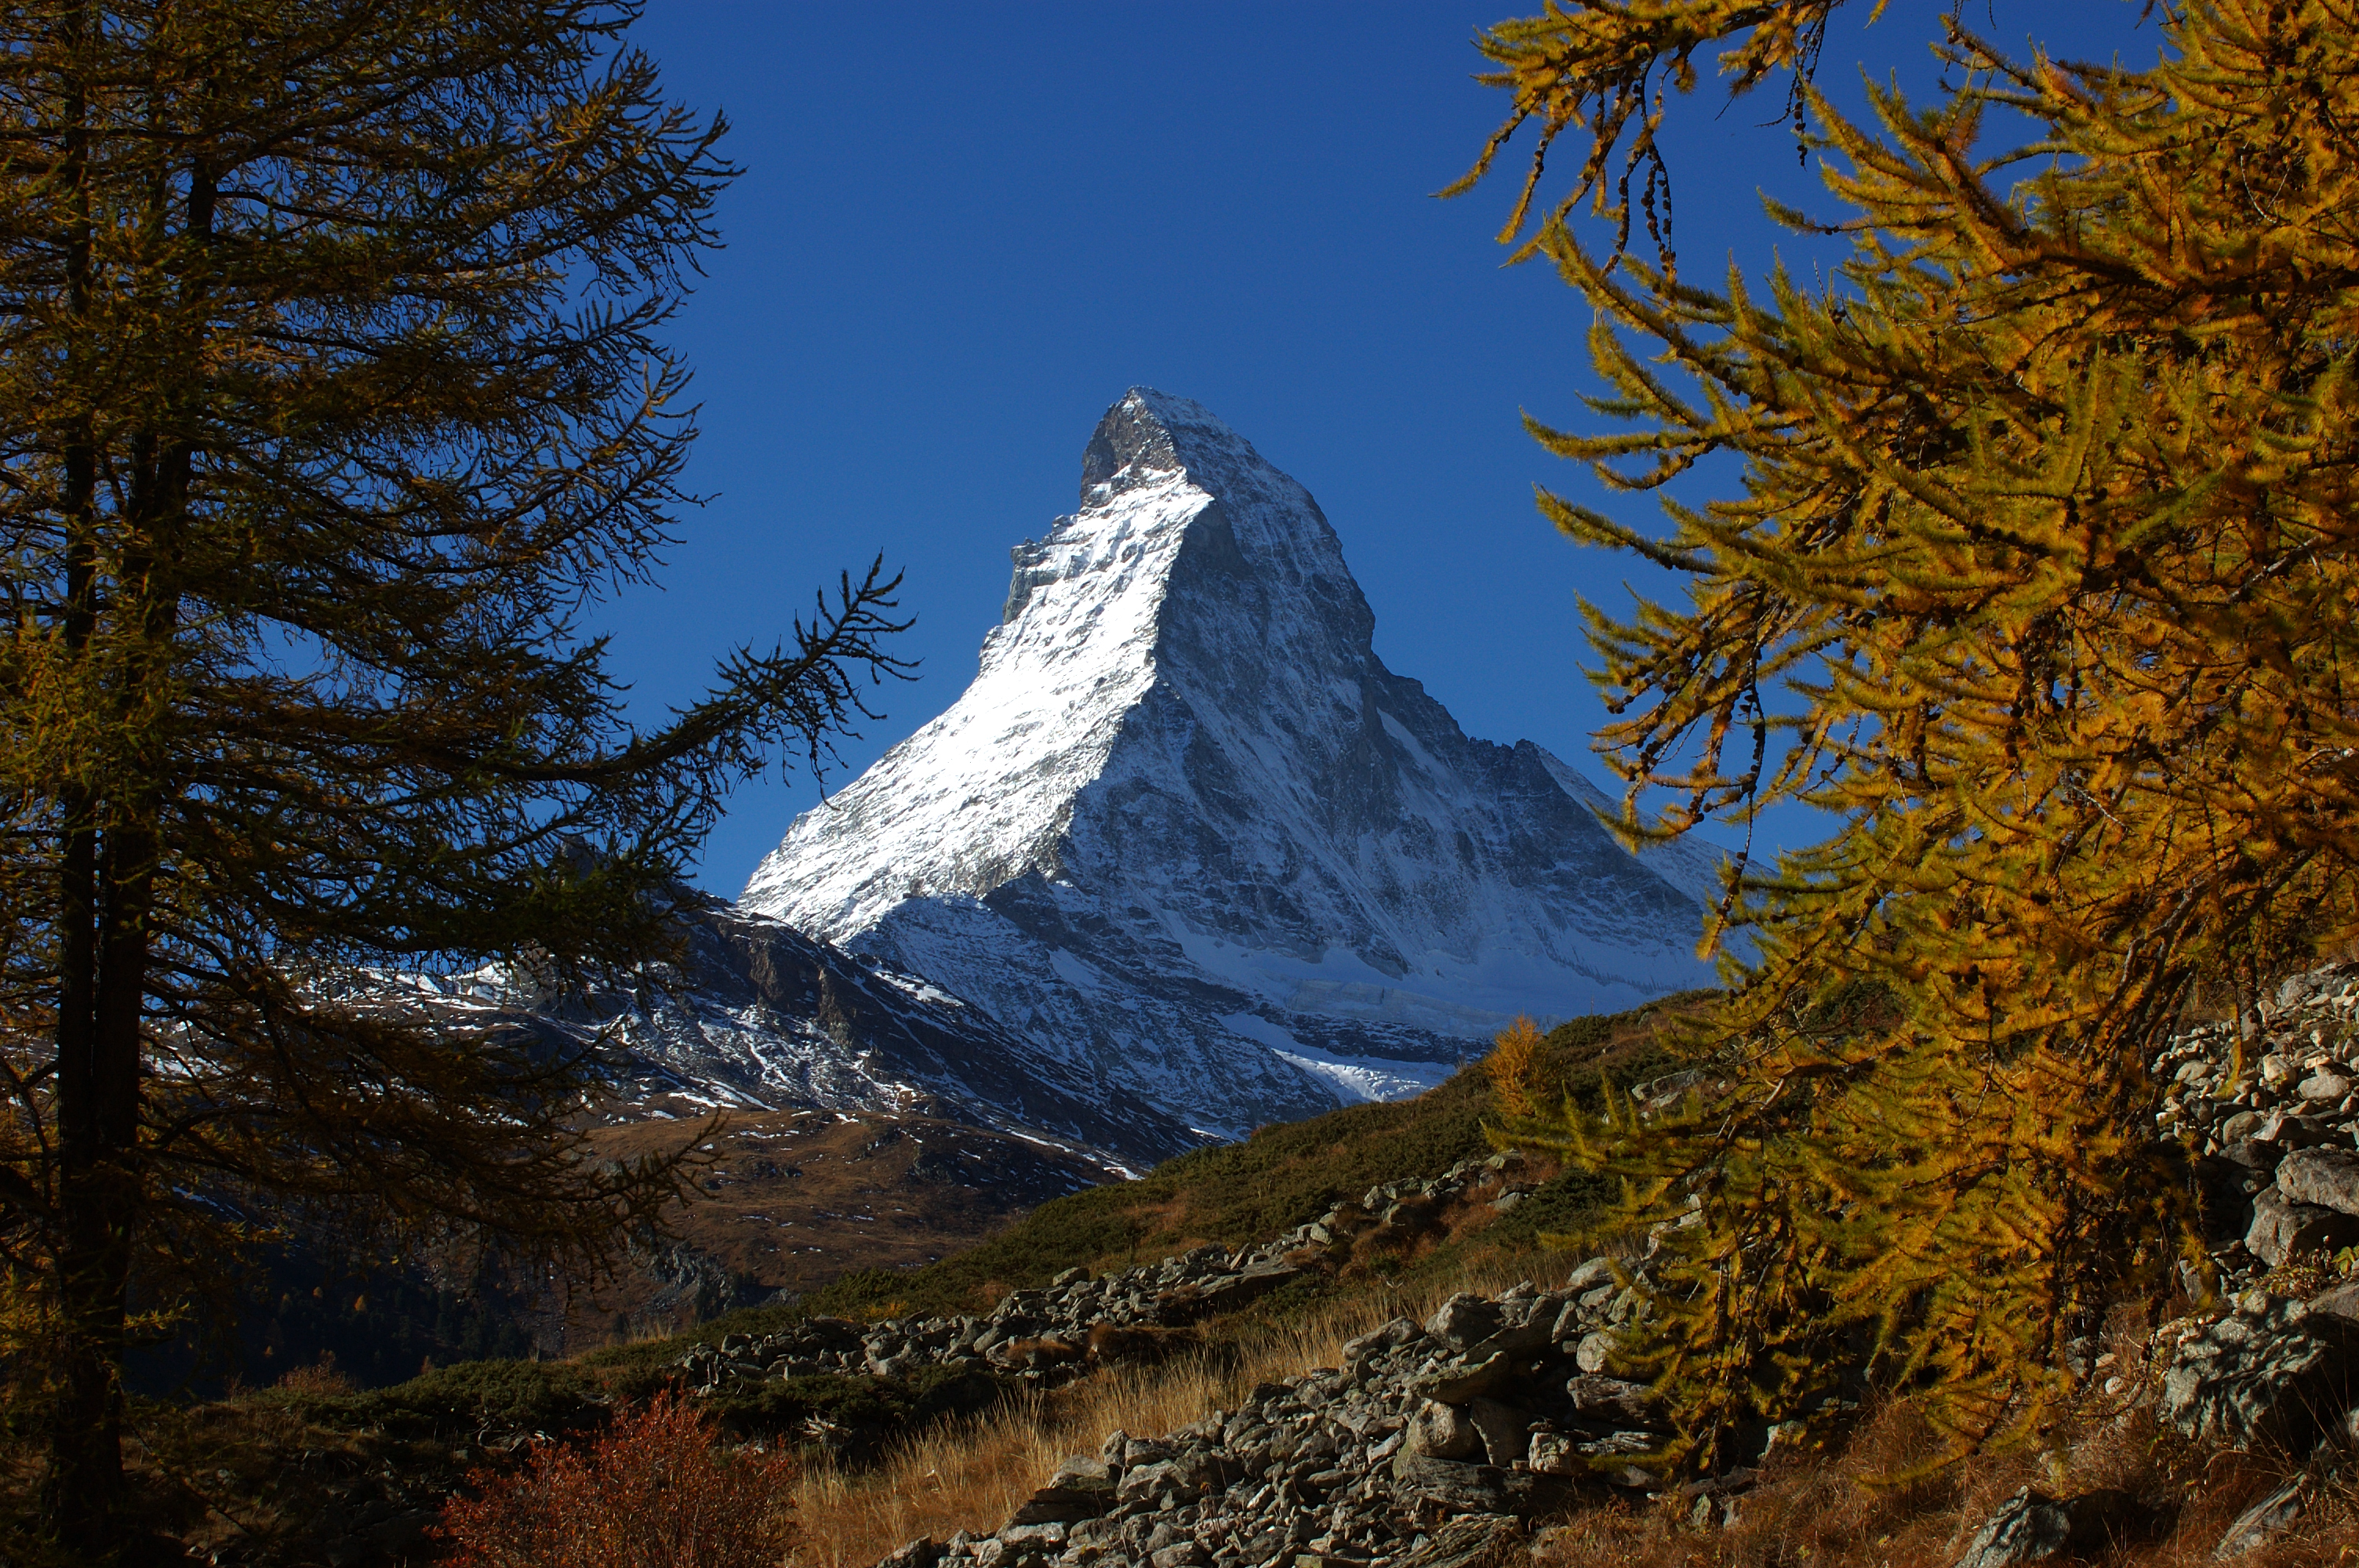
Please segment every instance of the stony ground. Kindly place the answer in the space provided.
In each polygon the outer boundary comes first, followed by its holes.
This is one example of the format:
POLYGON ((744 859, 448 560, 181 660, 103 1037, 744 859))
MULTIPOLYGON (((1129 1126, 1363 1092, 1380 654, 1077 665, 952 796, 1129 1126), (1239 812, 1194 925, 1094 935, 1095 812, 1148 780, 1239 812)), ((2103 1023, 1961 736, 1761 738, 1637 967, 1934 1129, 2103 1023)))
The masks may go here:
MULTIPOLYGON (((2183 1033, 2152 1064, 2155 1076, 2169 1086, 2156 1118, 2159 1135, 2185 1141, 2197 1153, 2215 1247, 2212 1261, 2230 1292, 2290 1260, 2359 1246, 2359 1068, 2351 1058, 2359 1053, 2359 966, 2335 966, 2292 977, 2261 1010, 2252 1039, 2234 1022, 2204 1025, 2183 1033)), ((2192 1294, 2203 1287, 2190 1277, 2192 1294)))
MULTIPOLYGON (((908 1542, 885 1568, 1074 1568, 1104 1562, 1189 1568, 1275 1564, 1462 1568, 1503 1558, 1546 1516, 1616 1495, 1674 1508, 1698 1528, 1730 1525, 1788 1429, 1767 1429, 1723 1473, 1663 1494, 1647 1472, 1614 1463, 1662 1439, 1647 1389, 1620 1376, 1619 1347, 1644 1325, 1648 1281, 1645 1264, 1591 1258, 1549 1284, 1453 1299, 1424 1323, 1400 1319, 1349 1345, 1342 1366, 1254 1390, 1249 1399, 1170 1433, 1108 1433, 1097 1453, 1074 1455, 995 1531, 908 1542)), ((2187 1271, 2189 1310, 2124 1352, 2089 1342, 2078 1363, 2092 1420, 2143 1421, 2190 1445, 2291 1456, 2292 1473, 2227 1527, 2213 1553, 2223 1562, 2268 1546, 2359 1454, 2359 1280, 2337 1284, 2336 1249, 2359 1244, 2359 1103, 2349 1041, 2359 1016, 2359 968, 2298 976, 2262 1009, 2257 1036, 2227 1023, 2190 1029, 2154 1064, 2169 1089, 2157 1114, 2158 1136, 2187 1141, 2206 1187, 2214 1269, 2187 1271)), ((1472 1182, 1512 1168, 1506 1158, 1409 1189, 1376 1189, 1290 1234, 1235 1253, 1209 1249, 1100 1280, 1068 1275, 1048 1292, 1013 1294, 988 1315, 866 1326, 808 1325, 770 1343, 727 1346, 688 1368, 704 1380, 782 1374, 811 1363, 894 1369, 915 1359, 975 1357, 1050 1379, 1088 1363, 1092 1338, 1176 1326, 1206 1302, 1241 1302, 1307 1268, 1338 1238, 1417 1220, 1419 1206, 1460 1197, 1472 1182)), ((1956 1549, 1959 1568, 1998 1568, 2080 1554, 2146 1504, 2108 1492, 2055 1496, 2027 1486, 1998 1507, 1956 1549)))

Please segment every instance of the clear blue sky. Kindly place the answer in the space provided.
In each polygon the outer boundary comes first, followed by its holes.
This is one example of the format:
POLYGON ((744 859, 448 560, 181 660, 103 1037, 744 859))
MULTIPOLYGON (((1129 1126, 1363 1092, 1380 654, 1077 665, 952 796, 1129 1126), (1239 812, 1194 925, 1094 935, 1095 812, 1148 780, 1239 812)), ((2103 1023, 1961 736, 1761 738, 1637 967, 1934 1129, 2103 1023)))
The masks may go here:
MULTIPOLYGON (((919 680, 879 694, 886 718, 845 747, 840 783, 957 698, 1005 597, 1010 547, 1073 507, 1082 446, 1101 412, 1130 384, 1146 384, 1204 402, 1318 496, 1376 614, 1376 648, 1393 670, 1422 680, 1474 737, 1537 741, 1611 784, 1587 741, 1603 712, 1582 674, 1575 596, 1615 597, 1626 563, 1570 546, 1534 514, 1535 482, 1598 501, 1586 478, 1524 437, 1518 413, 1578 425, 1588 308, 1540 266, 1504 269, 1493 237, 1513 193, 1506 182, 1448 203, 1429 195, 1463 170, 1506 108, 1504 95, 1473 82, 1474 30, 1524 9, 1501 4, 1034 4, 889 10, 871 5, 656 0, 635 38, 661 61, 673 96, 733 122, 726 151, 747 170, 719 209, 725 243, 671 334, 696 371, 703 427, 688 482, 714 499, 689 515, 657 589, 633 589, 598 612, 647 718, 700 692, 725 646, 774 641, 819 585, 879 554, 905 571, 919 680)), ((1828 210, 1767 92, 1727 108, 1709 83, 1690 101, 1673 148, 1679 248, 1685 270, 1810 261, 1811 250, 1761 218, 1756 190, 1828 210)), ((2130 0, 2033 5, 1978 0, 1967 21, 2003 44, 2150 63, 2159 35, 2130 0)), ((1933 0, 1900 0, 1871 28, 1864 3, 1836 16, 1821 83, 1856 103, 1859 61, 1928 86, 1933 0)), ((801 773, 741 790, 708 847, 700 881, 728 896, 818 792, 801 773)))

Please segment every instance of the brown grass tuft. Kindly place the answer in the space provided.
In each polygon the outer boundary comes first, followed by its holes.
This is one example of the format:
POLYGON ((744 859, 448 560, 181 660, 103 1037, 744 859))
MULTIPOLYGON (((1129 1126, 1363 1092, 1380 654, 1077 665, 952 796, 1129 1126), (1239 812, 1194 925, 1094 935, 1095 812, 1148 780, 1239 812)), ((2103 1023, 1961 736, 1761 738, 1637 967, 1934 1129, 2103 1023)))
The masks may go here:
POLYGON ((333 1351, 324 1351, 317 1363, 289 1369, 277 1379, 276 1387, 308 1398, 329 1397, 353 1392, 354 1386, 349 1376, 336 1369, 333 1351))

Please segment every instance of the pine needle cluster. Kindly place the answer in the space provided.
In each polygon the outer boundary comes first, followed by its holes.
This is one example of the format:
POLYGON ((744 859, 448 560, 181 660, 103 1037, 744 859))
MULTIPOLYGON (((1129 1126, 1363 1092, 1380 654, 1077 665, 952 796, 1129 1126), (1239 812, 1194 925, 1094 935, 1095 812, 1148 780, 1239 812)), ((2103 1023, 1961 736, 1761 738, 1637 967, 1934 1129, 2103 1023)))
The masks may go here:
MULTIPOLYGON (((2069 1391, 2064 1349, 2114 1299, 2162 1286, 2193 1235, 2183 1152, 2153 1140, 2148 1063, 2200 982, 2251 989, 2268 964, 2359 930, 2359 10, 2343 0, 2198 0, 2166 18, 2161 59, 2147 70, 2010 58, 1950 22, 1939 45, 1958 85, 1928 105, 1875 88, 1872 126, 1848 121, 1798 72, 1795 85, 1841 219, 1772 209, 1791 226, 1849 236, 1851 259, 1822 289, 1785 273, 1708 290, 1622 248, 1584 244, 1568 200, 1527 239, 1599 312, 1590 347, 1611 393, 1588 400, 1606 433, 1531 429, 1614 491, 1661 492, 1669 527, 1653 533, 1552 493, 1541 507, 1572 538, 1638 556, 1686 580, 1685 602, 1585 612, 1612 713, 1600 744, 1629 786, 1621 826, 1636 840, 1802 801, 1839 819, 1835 836, 1768 869, 1732 864, 1716 932, 1755 944, 1725 1004, 1690 1043, 1733 1087, 1643 1119, 1633 1107, 1568 1136, 1628 1176, 1634 1221, 1701 1204, 1702 1221, 1662 1231, 1660 1374, 1680 1397, 1689 1456, 1709 1457, 1742 1422, 1810 1415, 1873 1383, 1918 1397, 1956 1452, 2038 1439, 2069 1391), (1674 482, 1712 460, 1742 465, 1738 493, 1698 507, 1667 497, 1674 482)), ((1798 63, 1831 5, 1698 3, 1559 8, 1484 38, 1523 116, 1593 132, 1589 186, 1622 124, 1568 112, 1720 38, 1739 86, 1798 63)))

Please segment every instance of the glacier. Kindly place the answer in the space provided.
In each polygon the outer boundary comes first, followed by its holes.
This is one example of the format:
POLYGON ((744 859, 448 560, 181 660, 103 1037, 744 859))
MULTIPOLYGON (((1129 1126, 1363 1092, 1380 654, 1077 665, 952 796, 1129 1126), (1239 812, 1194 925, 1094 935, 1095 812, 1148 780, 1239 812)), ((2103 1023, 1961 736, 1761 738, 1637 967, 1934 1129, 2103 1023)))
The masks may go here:
POLYGON ((1410 1094, 1439 1080, 1517 1013, 1550 1019, 1623 1009, 1715 979, 1695 952, 1713 862, 1685 845, 1634 857, 1596 819, 1603 795, 1541 746, 1473 741, 1417 681, 1389 672, 1373 650, 1374 616, 1310 494, 1198 403, 1139 387, 1111 407, 1086 445, 1079 509, 1017 547, 1005 614, 984 641, 978 672, 958 701, 792 826, 744 888, 737 917, 782 923, 875 973, 915 977, 979 1016, 1028 1078, 1169 1116, 1201 1136, 1230 1137, 1353 1099, 1410 1094))

